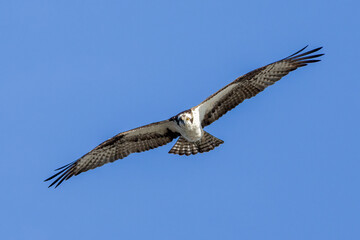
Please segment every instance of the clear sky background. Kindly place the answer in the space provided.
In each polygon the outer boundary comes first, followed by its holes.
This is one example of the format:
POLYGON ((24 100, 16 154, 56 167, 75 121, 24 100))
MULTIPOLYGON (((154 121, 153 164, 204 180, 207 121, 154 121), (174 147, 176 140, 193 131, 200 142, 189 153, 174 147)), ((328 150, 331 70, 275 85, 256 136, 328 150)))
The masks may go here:
POLYGON ((47 0, 21 1, 13 0, 0 2, 0 186, 1 190, 0 239, 157 239, 197 239, 293 239, 360 239, 360 166, 359 141, 360 103, 359 52, 360 34, 359 1, 290 1, 286 0, 264 1, 156 1, 51 1, 47 0), (207 128, 208 132, 226 142, 209 153, 186 157, 167 154, 175 142, 152 151, 137 154, 74 177, 56 189, 48 189, 43 180, 53 174, 53 170, 76 159, 115 134, 149 123, 166 119, 199 103, 207 97, 242 74, 291 54, 308 44, 312 48, 324 46, 322 61, 297 70, 254 98, 248 100, 207 128))

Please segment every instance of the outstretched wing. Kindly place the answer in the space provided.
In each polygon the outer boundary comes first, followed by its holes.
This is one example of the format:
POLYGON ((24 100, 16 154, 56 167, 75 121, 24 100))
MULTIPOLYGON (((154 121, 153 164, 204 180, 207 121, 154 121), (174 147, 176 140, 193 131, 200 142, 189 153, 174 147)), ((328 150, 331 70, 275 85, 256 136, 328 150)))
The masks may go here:
POLYGON ((309 55, 321 49, 321 47, 304 53, 300 53, 307 47, 304 48, 288 57, 250 72, 238 78, 211 96, 194 108, 198 108, 200 115, 200 120, 203 127, 210 125, 213 122, 245 100, 254 96, 286 75, 290 72, 300 67, 305 66, 309 63, 318 62, 318 59, 313 59, 323 55, 324 54, 309 55))
POLYGON ((132 153, 145 151, 162 146, 172 141, 172 140, 180 135, 175 129, 174 125, 175 123, 169 120, 164 120, 166 121, 157 122, 125 132, 119 134, 101 144, 82 157, 75 161, 58 169, 57 173, 44 181, 47 181, 57 177, 51 184, 50 187, 56 184, 55 188, 65 180, 67 180, 73 176, 81 173, 101 166, 105 164, 125 157, 132 153))

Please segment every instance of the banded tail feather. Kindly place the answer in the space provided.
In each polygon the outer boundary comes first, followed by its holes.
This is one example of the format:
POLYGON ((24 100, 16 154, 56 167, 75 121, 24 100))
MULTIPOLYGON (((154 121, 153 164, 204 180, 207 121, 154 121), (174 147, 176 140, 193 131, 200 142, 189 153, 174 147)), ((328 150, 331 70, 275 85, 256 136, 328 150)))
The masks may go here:
POLYGON ((187 156, 192 154, 194 155, 198 153, 208 152, 212 150, 216 147, 225 142, 221 140, 204 131, 204 134, 201 140, 197 142, 191 142, 187 141, 184 137, 181 136, 173 147, 169 152, 170 153, 181 155, 187 155, 187 156))

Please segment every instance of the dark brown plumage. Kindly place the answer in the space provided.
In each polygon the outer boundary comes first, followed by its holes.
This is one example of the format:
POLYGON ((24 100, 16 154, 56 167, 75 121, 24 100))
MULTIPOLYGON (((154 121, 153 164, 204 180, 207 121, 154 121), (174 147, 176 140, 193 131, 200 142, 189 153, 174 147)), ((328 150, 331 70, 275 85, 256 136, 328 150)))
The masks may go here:
POLYGON ((113 161, 124 158, 132 153, 146 151, 166 144, 179 136, 179 133, 171 130, 172 126, 169 120, 154 123, 121 133, 104 142, 77 160, 58 169, 60 171, 44 181, 48 181, 58 176, 54 182, 49 187, 55 185, 55 188, 63 182, 63 181, 81 173, 113 161))
POLYGON ((313 59, 323 55, 324 54, 309 55, 321 49, 322 47, 300 54, 306 47, 299 51, 281 60, 257 69, 250 72, 238 78, 214 94, 207 98, 207 99, 197 106, 203 114, 202 126, 204 127, 209 125, 218 119, 223 115, 235 107, 246 99, 248 99, 256 95, 267 87, 273 84, 292 71, 300 67, 305 66, 309 63, 318 62, 318 59, 313 59), (217 103, 211 106, 213 102, 217 103), (230 88, 232 90, 225 91, 230 88), (205 108, 204 112, 201 108, 205 108))

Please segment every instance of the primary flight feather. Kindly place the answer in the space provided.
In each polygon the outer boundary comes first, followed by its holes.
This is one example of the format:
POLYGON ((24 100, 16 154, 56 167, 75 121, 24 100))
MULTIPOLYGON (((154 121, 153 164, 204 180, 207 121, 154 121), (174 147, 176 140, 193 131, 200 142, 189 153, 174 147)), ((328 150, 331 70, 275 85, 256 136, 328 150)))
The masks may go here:
POLYGON ((64 181, 74 176, 84 172, 125 157, 132 153, 145 151, 162 146, 170 142, 179 137, 176 143, 168 153, 183 155, 190 155, 210 151, 224 142, 204 131, 203 128, 209 125, 218 119, 223 115, 245 100, 254 96, 292 71, 307 64, 320 61, 318 58, 324 54, 313 54, 321 49, 322 47, 303 53, 305 48, 283 59, 252 71, 238 78, 206 99, 206 100, 194 107, 178 114, 167 120, 154 123, 120 133, 112 138, 102 143, 92 150, 77 160, 58 169, 56 174, 45 180, 48 181, 55 178, 49 187, 53 186, 57 187, 64 181))

